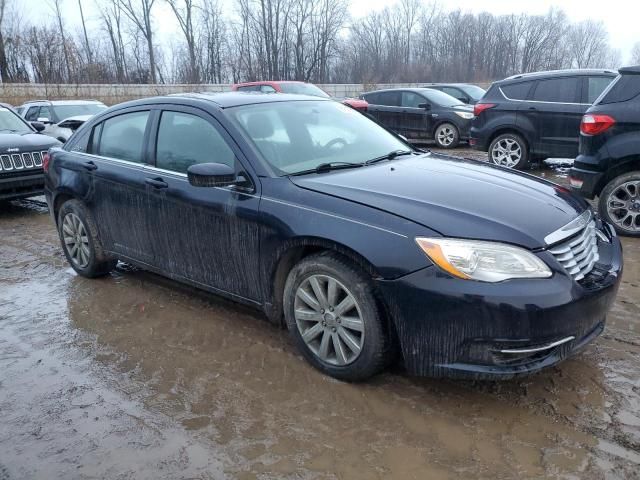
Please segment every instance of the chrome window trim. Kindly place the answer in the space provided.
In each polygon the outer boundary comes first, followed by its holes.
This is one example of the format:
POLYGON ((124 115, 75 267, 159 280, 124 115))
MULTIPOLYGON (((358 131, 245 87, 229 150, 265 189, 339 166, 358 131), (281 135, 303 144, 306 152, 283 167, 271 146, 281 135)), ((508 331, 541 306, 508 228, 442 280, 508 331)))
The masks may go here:
POLYGON ((561 241, 573 235, 583 229, 591 221, 592 213, 590 209, 587 209, 580 215, 562 227, 544 237, 544 240, 547 245, 551 245, 561 241))
POLYGON ((528 103, 539 103, 555 105, 572 105, 585 106, 589 106, 592 104, 586 103, 564 102, 551 102, 547 101, 529 100, 524 100, 514 99, 507 96, 502 89, 502 86, 499 87, 501 93, 506 100, 517 102, 528 103))

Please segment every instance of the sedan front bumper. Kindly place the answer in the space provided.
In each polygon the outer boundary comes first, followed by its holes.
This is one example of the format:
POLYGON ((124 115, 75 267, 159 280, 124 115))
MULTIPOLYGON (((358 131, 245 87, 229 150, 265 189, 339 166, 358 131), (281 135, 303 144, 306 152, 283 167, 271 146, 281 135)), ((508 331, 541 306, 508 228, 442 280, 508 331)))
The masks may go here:
POLYGON ((534 372, 557 363, 571 355, 591 341, 603 331, 606 314, 614 300, 622 274, 622 249, 618 238, 614 237, 610 243, 599 241, 600 261, 580 283, 559 271, 547 279, 517 279, 494 284, 456 279, 434 267, 428 267, 396 280, 388 281, 382 280, 377 283, 393 320, 407 370, 414 375, 503 379, 534 372))

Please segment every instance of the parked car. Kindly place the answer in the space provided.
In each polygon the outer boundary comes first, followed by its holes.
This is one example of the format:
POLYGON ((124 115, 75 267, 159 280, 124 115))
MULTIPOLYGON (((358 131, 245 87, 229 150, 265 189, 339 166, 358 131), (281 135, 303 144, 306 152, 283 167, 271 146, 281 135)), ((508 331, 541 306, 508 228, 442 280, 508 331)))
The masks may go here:
POLYGON ((470 126, 473 118, 473 108, 467 105, 445 93, 430 88, 407 88, 405 89, 391 89, 374 91, 365 93, 361 97, 369 103, 368 113, 376 119, 379 123, 405 137, 413 142, 423 142, 427 140, 435 140, 437 147, 449 149, 457 147, 461 141, 468 139, 470 126))
POLYGON ((303 94, 323 98, 331 98, 355 109, 362 112, 366 112, 368 107, 367 102, 361 99, 344 97, 332 97, 322 89, 313 84, 299 81, 262 81, 258 82, 248 82, 235 84, 231 86, 232 91, 274 93, 303 94))
POLYGON ((43 162, 43 156, 49 148, 61 144, 56 140, 38 133, 38 130, 44 130, 44 125, 36 123, 31 125, 26 122, 7 104, 0 104, 0 200, 6 200, 41 195, 44 187, 43 162))
POLYGON ((538 161, 547 158, 573 158, 577 155, 581 117, 587 109, 615 77, 615 73, 608 70, 563 70, 517 75, 494 83, 479 103, 475 104, 475 117, 471 130, 470 145, 476 149, 488 152, 488 160, 496 164, 510 168, 523 169, 531 160, 538 161))
POLYGON ((448 94, 466 104, 474 105, 485 95, 486 90, 476 85, 460 83, 432 83, 422 86, 425 88, 429 88, 441 91, 448 94))
POLYGON ((28 121, 37 121, 45 125, 44 134, 55 138, 61 142, 66 142, 75 130, 83 123, 94 115, 108 108, 101 102, 94 100, 60 100, 54 101, 42 100, 28 102, 19 107, 18 112, 28 121))
POLYGON ((52 149, 46 162, 46 197, 68 261, 77 273, 90 278, 110 272, 118 259, 261 309, 275 322, 284 321, 302 355, 317 369, 342 380, 363 380, 380 371, 399 349, 409 373, 424 375, 503 378, 536 371, 566 358, 599 335, 621 279, 621 246, 612 227, 593 216, 586 201, 561 186, 487 164, 418 151, 365 116, 335 102, 301 95, 253 95, 229 93, 212 95, 196 94, 139 100, 116 106, 86 122, 64 147, 52 149))
POLYGON ((640 66, 620 68, 619 75, 587 111, 582 120, 581 129, 579 154, 571 171, 570 180, 571 186, 588 199, 594 199, 597 195, 600 215, 614 226, 619 234, 631 236, 640 236, 640 66))

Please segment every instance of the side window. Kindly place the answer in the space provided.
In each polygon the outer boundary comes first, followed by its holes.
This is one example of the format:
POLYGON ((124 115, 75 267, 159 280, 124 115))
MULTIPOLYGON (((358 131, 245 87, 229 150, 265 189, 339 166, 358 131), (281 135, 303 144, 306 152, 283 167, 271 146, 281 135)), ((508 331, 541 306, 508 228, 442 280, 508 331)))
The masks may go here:
POLYGON ((369 103, 374 105, 378 104, 379 96, 379 94, 375 93, 369 93, 367 94, 363 94, 362 97, 369 103))
POLYGON ((442 90, 445 94, 446 93, 451 96, 458 99, 460 98, 464 98, 467 96, 463 92, 456 88, 450 87, 443 87, 442 90))
POLYGON ((586 103, 593 104, 600 95, 607 87, 611 82, 614 78, 602 76, 595 76, 593 77, 588 77, 587 82, 587 94, 586 103))
POLYGON ((50 108, 47 106, 41 106, 38 114, 38 118, 46 118, 50 120, 50 121, 54 121, 53 120, 50 108))
POLYGON ((105 120, 101 125, 102 130, 99 141, 98 150, 98 154, 104 156, 138 163, 142 163, 142 156, 144 135, 149 114, 149 111, 143 111, 124 114, 105 120))
POLYGON ((600 104, 608 104, 628 101, 640 95, 640 76, 631 74, 632 75, 624 74, 617 77, 612 85, 607 89, 599 103, 600 104))
POLYGON ((214 126, 202 118, 195 115, 179 112, 163 111, 160 121, 157 140, 156 167, 180 173, 186 173, 189 166, 202 163, 222 163, 235 167, 235 155, 222 136, 214 126))
POLYGON ((526 100, 530 90, 533 83, 534 82, 529 81, 523 82, 501 86, 500 88, 503 93, 508 99, 519 100, 526 100))
POLYGON ((253 85, 249 85, 251 86, 241 86, 236 90, 245 92, 252 91, 257 91, 259 90, 259 86, 253 85))
POLYGON ((538 81, 532 100, 534 101, 563 103, 574 103, 579 102, 578 95, 579 83, 579 77, 565 77, 563 78, 556 78, 538 81))
POLYGON ((426 99, 420 95, 413 92, 403 91, 402 94, 402 107, 419 108, 420 104, 426 103, 426 99))
POLYGON ((40 109, 40 107, 30 107, 28 110, 26 116, 25 114, 25 119, 28 121, 37 121, 38 115, 38 113, 40 109))
POLYGON ((400 106, 400 92, 394 92, 382 92, 378 93, 378 100, 377 104, 385 106, 400 106))
POLYGON ((261 86, 260 87, 260 91, 263 93, 276 93, 276 89, 269 85, 263 85, 261 86))
POLYGON ((70 149, 70 151, 77 152, 85 153, 89 153, 89 146, 90 148, 89 142, 91 135, 92 129, 85 129, 80 135, 76 137, 73 144, 70 149))

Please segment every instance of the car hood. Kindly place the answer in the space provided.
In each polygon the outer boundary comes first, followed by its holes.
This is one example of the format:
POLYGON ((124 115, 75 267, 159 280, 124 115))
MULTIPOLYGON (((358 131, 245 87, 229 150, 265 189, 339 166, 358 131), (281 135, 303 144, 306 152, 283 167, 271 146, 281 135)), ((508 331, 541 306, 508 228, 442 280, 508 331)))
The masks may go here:
POLYGON ((43 134, 33 133, 20 134, 12 133, 0 133, 0 154, 7 154, 25 152, 36 150, 48 150, 50 147, 60 145, 59 141, 43 134))
POLYGON ((58 126, 62 128, 70 128, 74 130, 76 129, 85 122, 95 115, 77 115, 79 116, 74 116, 66 118, 58 123, 58 126))
POLYGON ((430 154, 426 154, 354 169, 333 171, 325 174, 314 174, 290 178, 297 186, 366 205, 401 217, 434 230, 445 236, 507 242, 534 249, 546 246, 544 237, 564 226, 588 208, 588 204, 565 188, 526 174, 479 162, 430 154))

